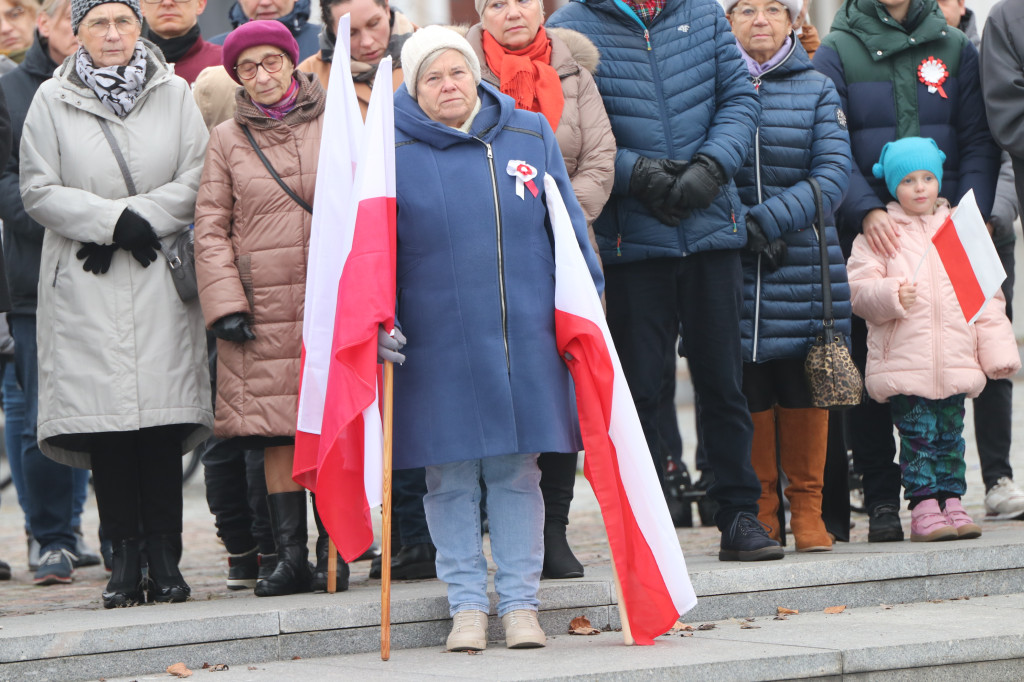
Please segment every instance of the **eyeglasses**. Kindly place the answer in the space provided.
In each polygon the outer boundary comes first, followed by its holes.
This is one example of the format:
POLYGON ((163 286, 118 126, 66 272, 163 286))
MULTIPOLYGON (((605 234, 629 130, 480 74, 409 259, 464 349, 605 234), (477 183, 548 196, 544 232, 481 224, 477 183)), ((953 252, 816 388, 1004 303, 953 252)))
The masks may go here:
POLYGON ((779 5, 773 5, 759 10, 749 6, 734 10, 734 13, 746 21, 753 21, 759 13, 763 13, 767 19, 773 21, 788 20, 788 11, 779 5))
POLYGON ((285 55, 284 53, 265 56, 260 62, 248 62, 242 63, 234 67, 238 76, 244 80, 252 80, 257 74, 258 68, 262 67, 266 73, 270 74, 279 72, 283 67, 285 55))
POLYGON ((86 28, 93 37, 103 37, 107 35, 111 26, 115 27, 117 33, 121 35, 129 35, 139 28, 139 22, 136 18, 120 17, 111 22, 106 19, 99 19, 87 24, 86 28))
POLYGON ((10 23, 14 22, 24 16, 28 10, 21 6, 16 6, 11 9, 0 13, 0 14, 6 22, 10 23))

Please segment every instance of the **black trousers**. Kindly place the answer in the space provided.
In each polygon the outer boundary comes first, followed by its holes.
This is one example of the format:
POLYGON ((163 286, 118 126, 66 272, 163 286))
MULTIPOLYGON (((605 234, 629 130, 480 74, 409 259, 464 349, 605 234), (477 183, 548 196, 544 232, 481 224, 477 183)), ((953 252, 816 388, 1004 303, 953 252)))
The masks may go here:
POLYGON ((742 370, 739 324, 742 299, 742 272, 738 250, 700 252, 681 258, 658 258, 626 264, 605 264, 608 323, 657 469, 662 475, 659 453, 659 416, 666 356, 681 330, 699 406, 698 429, 716 480, 709 493, 720 506, 716 519, 719 528, 726 528, 740 511, 756 514, 760 485, 749 460, 753 428, 741 388, 742 370))
POLYGON ((269 554, 276 552, 266 499, 267 491, 262 450, 246 450, 235 447, 229 443, 212 437, 202 445, 207 448, 202 457, 208 506, 214 516, 217 533, 230 554, 242 554, 257 546, 260 553, 269 554))
POLYGON ((180 534, 182 530, 182 459, 181 446, 173 427, 152 427, 136 431, 95 434, 91 453, 94 489, 101 523, 105 536, 116 544, 123 540, 150 535, 180 534))

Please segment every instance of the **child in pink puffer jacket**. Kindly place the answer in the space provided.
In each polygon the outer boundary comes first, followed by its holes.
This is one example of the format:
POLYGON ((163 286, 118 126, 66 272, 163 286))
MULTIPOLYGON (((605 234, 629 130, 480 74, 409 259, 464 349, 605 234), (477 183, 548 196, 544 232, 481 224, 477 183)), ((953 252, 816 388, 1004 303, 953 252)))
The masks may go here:
POLYGON ((912 542, 980 537, 981 529, 963 509, 960 499, 966 491, 963 428, 965 398, 977 396, 985 386, 987 376, 994 379, 1013 376, 1021 365, 1002 293, 997 293, 972 325, 966 322, 949 279, 930 239, 951 213, 947 200, 939 198, 944 155, 931 138, 911 137, 886 144, 873 170, 899 202, 887 205, 890 218, 899 225, 899 251, 889 256, 876 254, 863 234, 856 238, 848 264, 853 312, 868 322, 868 352, 865 384, 870 397, 879 402, 889 402, 901 440, 900 461, 905 496, 912 512, 912 542))

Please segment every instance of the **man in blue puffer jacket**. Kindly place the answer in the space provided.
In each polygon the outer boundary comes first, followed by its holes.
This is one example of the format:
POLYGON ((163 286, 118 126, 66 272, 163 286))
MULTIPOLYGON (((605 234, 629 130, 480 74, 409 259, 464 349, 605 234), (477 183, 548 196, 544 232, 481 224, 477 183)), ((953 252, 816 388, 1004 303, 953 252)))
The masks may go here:
POLYGON ((612 195, 594 226, 605 268, 608 320, 651 452, 658 453, 657 410, 663 362, 681 327, 696 392, 700 402, 699 428, 716 480, 709 493, 720 506, 715 522, 722 531, 720 560, 781 559, 783 549, 768 537, 756 517, 760 486, 750 462, 752 424, 741 389, 740 319, 742 275, 738 250, 747 242, 741 207, 732 177, 747 157, 761 110, 721 7, 713 0, 575 0, 554 13, 546 25, 570 28, 588 36, 603 56, 596 77, 618 146, 612 195))

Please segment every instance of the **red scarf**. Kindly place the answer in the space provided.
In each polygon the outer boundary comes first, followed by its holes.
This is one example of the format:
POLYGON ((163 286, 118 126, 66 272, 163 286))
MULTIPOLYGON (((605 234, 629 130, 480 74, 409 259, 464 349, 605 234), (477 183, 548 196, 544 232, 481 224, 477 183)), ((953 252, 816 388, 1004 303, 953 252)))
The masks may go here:
POLYGON ((551 64, 551 45, 544 28, 540 27, 538 32, 531 44, 520 50, 514 51, 508 50, 498 43, 489 32, 483 31, 483 47, 487 65, 499 79, 501 92, 515 98, 516 108, 544 114, 553 130, 557 129, 564 105, 564 97, 559 76, 551 64))

